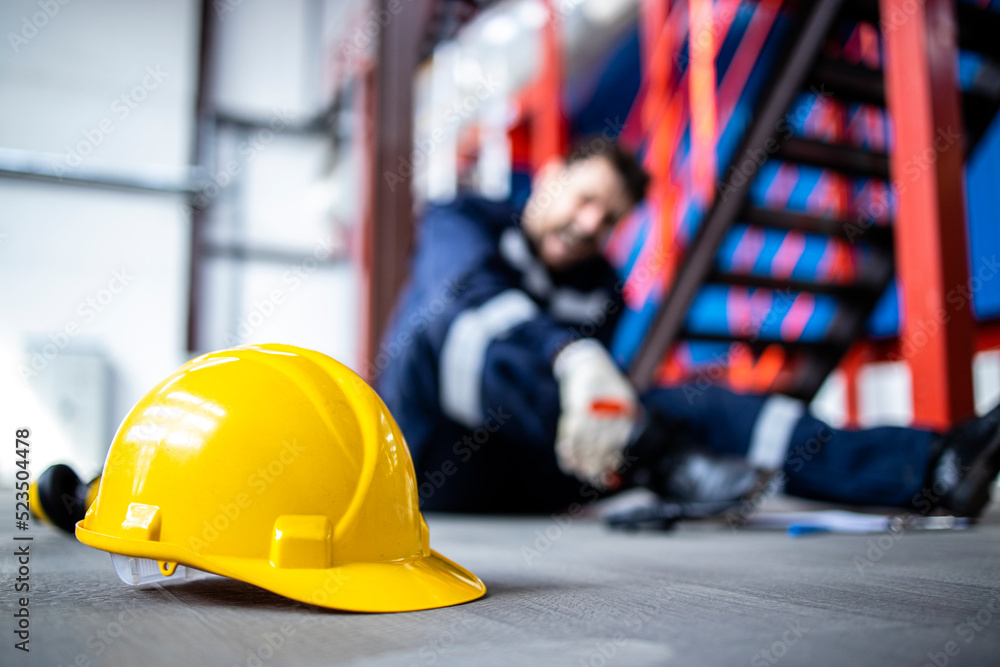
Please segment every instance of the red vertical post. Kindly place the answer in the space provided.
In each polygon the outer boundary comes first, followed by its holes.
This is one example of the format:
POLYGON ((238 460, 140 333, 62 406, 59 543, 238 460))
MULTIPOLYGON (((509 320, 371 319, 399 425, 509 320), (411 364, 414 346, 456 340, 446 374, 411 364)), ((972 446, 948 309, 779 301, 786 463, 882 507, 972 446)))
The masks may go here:
POLYGON ((385 359, 379 360, 378 351, 398 295, 406 279, 415 229, 411 188, 412 169, 407 167, 413 158, 413 73, 419 63, 426 29, 432 16, 435 0, 408 0, 401 12, 390 12, 389 0, 379 0, 376 6, 387 15, 399 13, 386 23, 378 37, 372 79, 364 79, 366 101, 365 122, 370 122, 365 147, 367 157, 364 226, 362 289, 365 322, 362 326, 362 366, 374 375, 384 367, 385 359))
POLYGON ((671 162, 679 131, 681 109, 676 98, 677 86, 674 75, 677 41, 670 19, 668 0, 647 0, 641 5, 645 24, 643 54, 647 91, 641 115, 644 133, 651 138, 646 164, 651 176, 650 197, 658 211, 660 244, 650 262, 666 285, 672 280, 676 261, 673 255, 675 228, 674 221, 677 193, 671 177, 671 162))
MULTIPOLYGON (((652 272, 656 281, 665 286, 671 284, 678 261, 674 255, 675 229, 674 219, 678 194, 671 175, 671 162, 679 133, 682 113, 675 72, 678 45, 683 36, 677 12, 685 9, 670 0, 643 0, 640 8, 642 32, 642 62, 646 91, 641 112, 642 134, 649 137, 646 165, 651 177, 648 199, 652 204, 655 217, 658 221, 659 232, 650 236, 658 241, 658 245, 642 255, 639 266, 652 272)), ((661 362, 668 365, 674 357, 668 350, 661 362)), ((661 367, 661 373, 665 378, 666 369, 661 367)))
POLYGON ((940 429, 973 412, 972 358, 973 348, 973 326, 969 303, 957 307, 947 299, 948 292, 967 283, 968 276, 963 174, 963 130, 957 74, 956 16, 953 0, 926 0, 922 4, 906 0, 879 0, 886 48, 887 102, 895 132, 890 159, 892 175, 899 202, 896 226, 896 263, 902 291, 904 319, 900 351, 912 370, 914 421, 940 429))
POLYGON ((852 428, 859 426, 859 405, 858 382, 860 371, 869 358, 868 349, 865 343, 855 343, 841 361, 840 367, 844 379, 845 401, 845 425, 852 428))
POLYGON ((643 23, 642 44, 643 74, 646 80, 646 94, 641 112, 643 134, 652 138, 646 163, 652 176, 651 193, 662 207, 662 199, 669 184, 670 133, 666 131, 667 119, 664 115, 671 96, 673 60, 674 51, 670 33, 666 27, 668 15, 668 0, 645 0, 641 7, 643 23))
POLYGON ((375 258, 374 215, 374 202, 376 186, 374 167, 376 150, 377 112, 375 103, 378 85, 376 69, 373 63, 366 63, 364 69, 358 73, 357 95, 354 101, 360 136, 360 182, 361 199, 359 212, 361 223, 355 230, 356 236, 354 249, 359 270, 360 318, 358 356, 359 372, 367 381, 373 381, 376 372, 373 363, 379 343, 377 325, 374 312, 374 294, 373 275, 375 258))
POLYGON ((694 190, 695 197, 705 209, 710 205, 715 193, 716 167, 716 69, 715 65, 716 49, 715 24, 712 0, 689 0, 689 38, 688 43, 689 57, 688 80, 690 95, 691 148, 694 190))
POLYGON ((542 30, 542 61, 536 89, 535 106, 533 112, 532 135, 532 166, 537 170, 550 160, 563 158, 567 149, 568 135, 561 99, 562 68, 562 50, 559 21, 554 0, 545 0, 547 18, 542 30))

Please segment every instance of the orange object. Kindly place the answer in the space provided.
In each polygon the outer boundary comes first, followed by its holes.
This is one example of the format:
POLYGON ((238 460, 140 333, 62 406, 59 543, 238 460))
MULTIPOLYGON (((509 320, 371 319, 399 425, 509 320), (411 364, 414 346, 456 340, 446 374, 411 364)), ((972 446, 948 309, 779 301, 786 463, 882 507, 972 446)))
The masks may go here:
POLYGON ((623 401, 612 399, 596 399, 591 404, 590 409, 593 414, 604 417, 617 417, 631 414, 632 410, 631 405, 623 401))

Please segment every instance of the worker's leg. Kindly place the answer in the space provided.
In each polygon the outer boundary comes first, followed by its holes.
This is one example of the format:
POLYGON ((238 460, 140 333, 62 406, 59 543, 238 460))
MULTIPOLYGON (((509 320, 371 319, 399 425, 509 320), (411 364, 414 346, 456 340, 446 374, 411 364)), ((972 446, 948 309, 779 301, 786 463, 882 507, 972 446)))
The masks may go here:
POLYGON ((837 430, 809 414, 804 403, 782 396, 740 395, 721 388, 678 387, 650 391, 642 399, 649 410, 677 422, 686 434, 713 452, 745 456, 755 465, 782 471, 785 481, 785 491, 791 495, 843 503, 902 506, 920 510, 929 502, 923 495, 935 433, 916 429, 890 427, 862 430, 837 430))
POLYGON ((586 504, 598 498, 599 494, 592 486, 562 473, 558 468, 551 442, 527 437, 508 438, 508 424, 504 423, 495 431, 450 429, 415 462, 421 508, 430 511, 497 513, 547 513, 562 510, 575 502, 586 504))

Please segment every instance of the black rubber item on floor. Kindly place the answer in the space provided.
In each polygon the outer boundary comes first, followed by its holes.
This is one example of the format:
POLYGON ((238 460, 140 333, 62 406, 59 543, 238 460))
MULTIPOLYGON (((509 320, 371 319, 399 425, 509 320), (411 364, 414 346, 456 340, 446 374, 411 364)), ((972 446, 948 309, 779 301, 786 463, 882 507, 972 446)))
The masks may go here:
POLYGON ((626 470, 622 477, 626 487, 641 486, 649 489, 666 501, 685 504, 701 504, 710 505, 738 502, 758 491, 771 475, 754 467, 743 458, 719 455, 706 451, 702 445, 684 436, 682 426, 653 413, 646 413, 640 422, 625 450, 626 470))
POLYGON ((41 474, 36 483, 37 494, 46 518, 59 529, 74 535, 76 523, 84 518, 87 509, 86 498, 89 485, 83 482, 71 468, 63 464, 57 464, 48 468, 41 474))
POLYGON ((707 519, 717 517, 740 505, 740 501, 711 502, 707 503, 670 501, 661 499, 647 504, 610 513, 604 516, 604 520, 610 527, 629 531, 648 530, 672 530, 678 521, 707 519))

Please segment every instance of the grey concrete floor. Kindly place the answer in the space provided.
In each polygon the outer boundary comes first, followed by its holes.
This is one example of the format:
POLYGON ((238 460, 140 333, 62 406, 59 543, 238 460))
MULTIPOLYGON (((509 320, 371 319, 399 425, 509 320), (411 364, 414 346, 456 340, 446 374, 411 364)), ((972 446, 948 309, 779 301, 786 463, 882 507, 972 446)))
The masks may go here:
POLYGON ((594 519, 504 518, 429 516, 432 546, 477 573, 489 587, 487 598, 457 607, 413 613, 373 615, 343 613, 307 607, 237 581, 173 582, 150 589, 134 589, 118 582, 108 556, 43 527, 32 527, 30 655, 14 650, 13 526, 1 525, 3 580, 0 661, 3 665, 245 665, 500 665, 505 664, 604 665, 1000 665, 1000 507, 994 505, 981 525, 963 532, 866 535, 822 535, 794 540, 776 531, 734 531, 724 525, 688 525, 674 532, 629 534, 609 531, 594 519))

